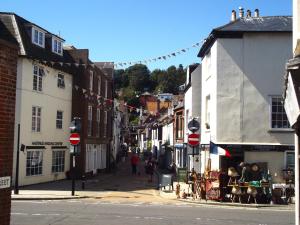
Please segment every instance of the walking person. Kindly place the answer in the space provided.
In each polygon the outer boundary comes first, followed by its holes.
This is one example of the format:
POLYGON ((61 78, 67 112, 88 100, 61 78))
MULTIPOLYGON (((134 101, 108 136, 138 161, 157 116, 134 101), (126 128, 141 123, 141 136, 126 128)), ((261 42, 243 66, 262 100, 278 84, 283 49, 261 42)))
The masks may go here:
POLYGON ((139 158, 136 153, 133 153, 132 157, 131 158, 131 164, 132 170, 132 174, 135 175, 137 174, 137 167, 139 160, 139 158))
POLYGON ((150 157, 149 159, 146 166, 146 173, 150 175, 150 180, 149 178, 148 182, 152 182, 153 178, 154 168, 154 163, 152 159, 150 157))

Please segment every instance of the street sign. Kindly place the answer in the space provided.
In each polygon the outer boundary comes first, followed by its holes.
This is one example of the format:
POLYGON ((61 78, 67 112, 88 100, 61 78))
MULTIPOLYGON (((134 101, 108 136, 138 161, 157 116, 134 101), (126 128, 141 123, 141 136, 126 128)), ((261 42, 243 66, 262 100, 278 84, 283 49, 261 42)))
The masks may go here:
POLYGON ((5 176, 7 177, 0 177, 0 189, 9 188, 11 184, 11 177, 9 176, 5 176))
POLYGON ((199 145, 199 134, 193 133, 194 134, 189 134, 188 139, 188 144, 192 145, 190 146, 195 146, 199 145))
POLYGON ((80 135, 77 133, 72 133, 70 136, 69 140, 71 145, 78 145, 80 142, 80 135))
POLYGON ((199 130, 200 126, 199 122, 194 118, 188 123, 188 129, 193 132, 195 132, 199 130))

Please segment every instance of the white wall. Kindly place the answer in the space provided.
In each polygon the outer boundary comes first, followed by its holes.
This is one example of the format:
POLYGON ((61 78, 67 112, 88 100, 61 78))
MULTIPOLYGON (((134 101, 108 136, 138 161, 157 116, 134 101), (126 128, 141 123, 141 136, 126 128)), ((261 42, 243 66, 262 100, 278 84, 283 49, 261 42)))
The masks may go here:
POLYGON ((292 56, 290 51, 292 42, 291 34, 245 34, 243 39, 218 39, 216 44, 218 49, 217 80, 217 119, 217 136, 216 141, 219 143, 254 143, 261 144, 265 143, 270 144, 293 144, 293 138, 291 133, 283 132, 272 132, 270 128, 270 95, 282 95, 282 89, 283 77, 285 66, 285 62, 292 56))
MULTIPOLYGON (((39 93, 33 90, 33 63, 31 60, 19 58, 18 60, 17 81, 18 90, 17 91, 16 114, 16 132, 17 130, 17 125, 19 122, 21 126, 20 135, 20 143, 30 147, 34 141, 54 142, 62 142, 62 146, 69 146, 68 140, 70 135, 69 126, 71 119, 72 87, 72 76, 69 74, 61 72, 64 76, 65 82, 65 88, 63 89, 57 87, 57 75, 59 71, 50 67, 44 66, 45 74, 43 78, 43 91, 39 93), (32 124, 32 106, 38 106, 42 108, 41 128, 41 132, 31 132, 32 124), (56 129, 56 116, 57 110, 63 111, 63 129, 56 129)), ((52 164, 52 150, 50 145, 46 145, 46 149, 43 150, 43 174, 36 176, 26 176, 26 154, 20 153, 19 185, 24 185, 49 181, 56 179, 61 179, 65 178, 65 172, 56 175, 51 172, 52 164)), ((69 149, 65 149, 65 171, 69 170, 69 149)), ((17 147, 17 134, 15 138, 14 150, 16 151, 17 147)))
POLYGON ((192 117, 198 117, 198 121, 201 121, 200 116, 201 118, 201 96, 202 90, 201 92, 202 86, 201 88, 202 76, 202 68, 201 64, 192 72, 191 76, 192 90, 192 117))
POLYGON ((205 56, 202 61, 202 73, 201 106, 201 144, 209 144, 210 140, 216 140, 216 128, 217 124, 216 117, 216 103, 217 83, 216 85, 217 79, 217 42, 210 48, 210 55, 205 56), (207 129, 205 125, 206 119, 206 97, 210 95, 210 129, 207 129))
POLYGON ((300 19, 299 15, 300 11, 300 0, 293 0, 293 51, 294 53, 296 46, 298 38, 299 40, 300 38, 300 19))

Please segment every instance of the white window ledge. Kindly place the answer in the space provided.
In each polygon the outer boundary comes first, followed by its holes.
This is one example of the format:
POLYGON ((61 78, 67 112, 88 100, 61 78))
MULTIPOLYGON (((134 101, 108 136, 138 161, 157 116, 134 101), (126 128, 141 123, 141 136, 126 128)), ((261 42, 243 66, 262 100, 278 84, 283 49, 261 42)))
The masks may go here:
POLYGON ((270 133, 282 133, 287 132, 287 133, 291 132, 295 132, 295 130, 290 128, 272 128, 267 131, 270 133))

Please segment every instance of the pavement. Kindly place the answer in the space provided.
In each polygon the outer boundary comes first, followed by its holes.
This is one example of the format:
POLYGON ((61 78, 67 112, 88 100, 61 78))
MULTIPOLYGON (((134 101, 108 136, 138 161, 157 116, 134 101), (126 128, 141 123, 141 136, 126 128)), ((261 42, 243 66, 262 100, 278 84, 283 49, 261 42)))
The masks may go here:
MULTIPOLYGON (((88 198, 97 200, 98 199, 107 201, 130 202, 142 202, 147 203, 157 202, 169 204, 176 204, 182 202, 192 204, 221 206, 251 208, 273 208, 279 210, 289 210, 293 211, 295 208, 293 204, 286 205, 254 204, 246 204, 210 201, 197 199, 193 200, 190 196, 186 199, 177 199, 175 192, 168 189, 157 190, 158 183, 155 175, 153 182, 149 182, 149 177, 144 170, 144 162, 140 161, 138 168, 138 175, 131 175, 130 157, 127 157, 126 162, 119 162, 115 173, 102 173, 85 181, 85 190, 82 189, 82 180, 76 180, 75 196, 71 196, 71 180, 62 180, 51 182, 20 187, 19 194, 17 195, 12 192, 12 200, 53 200, 76 199, 88 198)), ((185 187, 183 182, 180 187, 185 187)))

